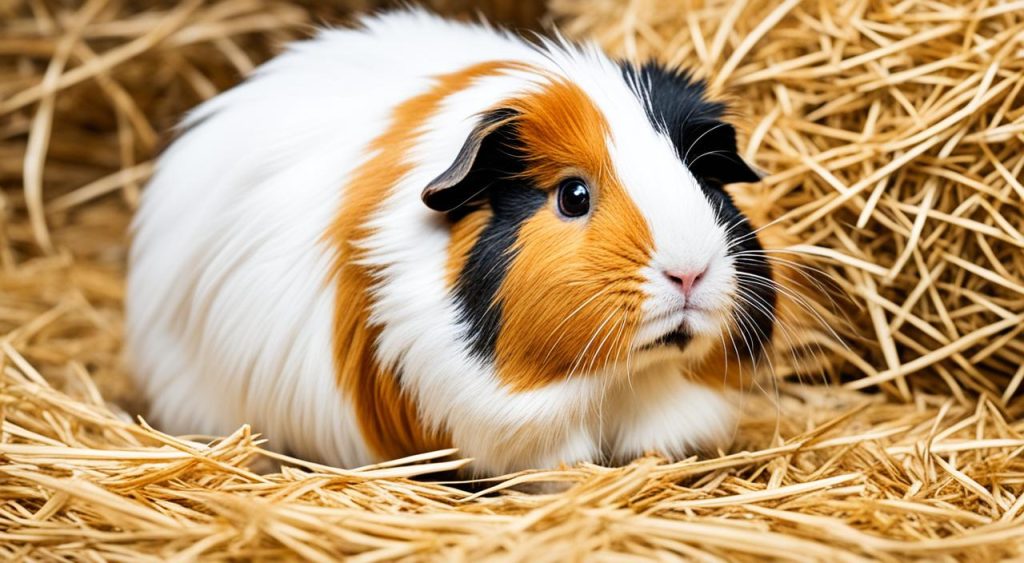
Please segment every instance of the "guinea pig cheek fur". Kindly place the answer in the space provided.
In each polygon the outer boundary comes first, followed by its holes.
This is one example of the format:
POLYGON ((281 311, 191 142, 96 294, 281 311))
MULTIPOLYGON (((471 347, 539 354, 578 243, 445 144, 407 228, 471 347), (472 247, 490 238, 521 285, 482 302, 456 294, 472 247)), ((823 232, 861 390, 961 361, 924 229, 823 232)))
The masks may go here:
POLYGON ((589 376, 611 365, 627 361, 643 314, 644 291, 642 270, 649 261, 653 242, 643 217, 613 178, 604 178, 596 192, 600 194, 589 217, 576 220, 561 218, 550 201, 522 224, 514 247, 511 264, 497 297, 503 307, 502 324, 496 347, 497 368, 504 382, 512 388, 529 389, 567 378, 589 376))

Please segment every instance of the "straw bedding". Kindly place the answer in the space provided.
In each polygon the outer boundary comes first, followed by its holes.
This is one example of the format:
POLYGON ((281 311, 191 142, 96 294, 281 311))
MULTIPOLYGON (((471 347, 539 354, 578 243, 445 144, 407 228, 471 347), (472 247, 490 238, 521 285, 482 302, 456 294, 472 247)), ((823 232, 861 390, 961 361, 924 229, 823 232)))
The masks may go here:
MULTIPOLYGON (((667 0, 554 0, 550 8, 568 34, 595 38, 618 55, 658 57, 695 66, 738 105, 748 156, 769 173, 764 184, 737 193, 799 242, 783 256, 811 256, 858 308, 841 304, 849 348, 832 346, 825 328, 792 327, 787 338, 818 342, 829 363, 824 383, 792 358, 778 357, 778 388, 748 396, 736 443, 727 451, 672 463, 648 457, 621 468, 589 466, 523 474, 470 487, 439 481, 463 463, 453 451, 348 471, 270 455, 248 427, 217 440, 163 435, 125 414, 142 412, 118 363, 126 224, 166 131, 186 108, 232 84, 286 40, 308 33, 311 21, 339 21, 345 10, 256 0, 168 3, 90 1, 78 6, 40 0, 0 3, 0 478, 0 557, 5 559, 302 558, 322 560, 348 555, 367 560, 404 558, 566 560, 684 557, 704 559, 999 559, 1024 552, 1024 471, 1020 387, 1024 354, 1024 268, 1021 170, 1024 166, 1024 3, 943 3, 932 1, 718 3, 702 8, 667 0), (536 479, 572 483, 565 493, 532 496, 507 487, 536 479)), ((533 8, 495 1, 487 5, 499 17, 528 21, 533 8)), ((435 5, 464 11, 463 2, 435 5)))

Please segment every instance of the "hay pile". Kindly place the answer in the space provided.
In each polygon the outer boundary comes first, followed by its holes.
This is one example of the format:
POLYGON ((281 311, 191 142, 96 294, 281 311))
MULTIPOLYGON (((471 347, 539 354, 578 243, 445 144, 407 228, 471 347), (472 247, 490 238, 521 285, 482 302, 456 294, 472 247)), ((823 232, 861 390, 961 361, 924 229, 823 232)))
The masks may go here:
MULTIPOLYGON (((338 21, 344 10, 258 0, 164 3, 92 0, 70 9, 61 1, 0 1, 0 558, 137 560, 300 556, 320 561, 350 554, 366 560, 403 558, 562 560, 584 555, 597 559, 683 557, 745 559, 957 558, 985 561, 1024 553, 1024 425, 1014 391, 1019 383, 1021 292, 1021 137, 1022 4, 981 4, 962 11, 933 2, 783 3, 780 8, 737 5, 685 10, 672 1, 554 2, 553 9, 572 33, 594 35, 618 51, 701 63, 734 92, 750 122, 748 149, 771 174, 758 196, 803 240, 804 247, 833 261, 822 263, 866 308, 850 320, 870 338, 851 342, 844 373, 865 373, 848 387, 882 382, 890 393, 869 395, 842 387, 780 382, 779 399, 751 395, 733 452, 671 464, 647 457, 620 469, 588 466, 516 476, 486 484, 503 490, 471 493, 463 486, 409 478, 453 469, 463 463, 449 451, 348 472, 273 456, 247 427, 216 441, 169 437, 129 419, 134 397, 119 366, 125 227, 164 133, 186 108, 226 87, 320 17, 338 21), (566 493, 532 496, 502 488, 528 480, 559 480, 577 484, 566 493), (268 475, 248 468, 257 459, 276 462, 268 475)), ((518 3, 494 1, 488 5, 515 18, 518 3)), ((435 2, 463 11, 465 2, 435 2)))
POLYGON ((449 452, 349 471, 295 461, 275 474, 259 475, 245 468, 246 460, 265 453, 247 428, 211 444, 170 437, 112 415, 85 373, 75 378, 81 399, 75 400, 49 386, 20 353, 4 344, 6 366, 2 375, 3 435, 0 444, 0 557, 128 560, 298 556, 321 561, 352 554, 362 561, 409 557, 475 561, 489 558, 562 562, 585 554, 595 560, 620 561, 628 554, 647 559, 672 553, 695 558, 844 560, 948 555, 983 561, 1019 554, 1024 537, 1024 496, 1018 497, 1024 465, 1019 456, 1024 440, 990 402, 969 410, 935 398, 922 398, 914 408, 890 405, 847 391, 824 394, 791 389, 782 406, 789 415, 779 428, 774 416, 750 417, 741 430, 744 444, 763 448, 716 458, 667 464, 649 457, 617 469, 590 466, 526 475, 496 483, 497 488, 534 478, 577 483, 567 493, 550 495, 481 491, 475 495, 442 483, 414 481, 407 477, 456 468, 463 461, 443 459, 449 452))

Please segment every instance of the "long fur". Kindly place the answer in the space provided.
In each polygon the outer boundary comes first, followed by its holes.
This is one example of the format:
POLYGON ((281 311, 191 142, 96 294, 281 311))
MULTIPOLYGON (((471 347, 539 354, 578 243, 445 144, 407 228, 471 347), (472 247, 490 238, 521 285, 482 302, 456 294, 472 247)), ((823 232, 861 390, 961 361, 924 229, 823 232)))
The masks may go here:
MULTIPOLYGON (((775 294, 762 294, 757 308, 738 298, 743 283, 730 252, 757 244, 750 226, 721 189, 721 182, 748 179, 741 161, 729 173, 695 175, 681 141, 708 153, 736 148, 734 137, 714 131, 722 110, 694 93, 699 122, 657 113, 658 93, 691 86, 618 65, 593 48, 553 41, 537 46, 489 27, 448 22, 418 10, 366 18, 359 29, 326 31, 292 46, 238 87, 202 105, 183 122, 183 134, 162 157, 134 225, 127 303, 128 357, 158 425, 171 432, 221 434, 249 422, 278 450, 349 467, 436 446, 453 445, 475 460, 472 471, 488 474, 567 463, 623 459, 651 450, 679 458, 728 435, 733 419, 728 390, 707 385, 721 369, 701 364, 715 347, 740 341, 741 356, 756 357, 770 336, 775 294), (573 222, 557 216, 551 198, 561 177, 582 173, 596 185, 593 217, 573 222), (689 308, 664 271, 706 270, 689 308), (459 204, 447 214, 431 209, 420 198, 428 185, 458 196, 436 201, 459 204), (502 120, 481 126, 481 118, 500 108, 502 120), (665 339, 685 325, 686 345, 665 339)), ((723 170, 702 159, 700 170, 723 170)))

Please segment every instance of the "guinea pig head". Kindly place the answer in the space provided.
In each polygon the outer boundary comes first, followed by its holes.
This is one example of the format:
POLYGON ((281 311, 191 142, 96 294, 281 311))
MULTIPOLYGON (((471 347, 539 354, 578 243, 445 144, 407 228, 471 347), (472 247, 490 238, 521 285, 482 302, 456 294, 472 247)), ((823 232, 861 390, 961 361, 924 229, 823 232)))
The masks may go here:
POLYGON ((502 382, 515 389, 531 389, 566 378, 629 374, 653 358, 701 361, 716 346, 732 346, 741 356, 756 358, 771 338, 775 303, 771 272, 751 225, 722 188, 727 183, 756 181, 759 177, 738 157, 734 129, 723 120, 724 105, 706 100, 703 85, 679 73, 652 66, 622 68, 622 88, 629 99, 559 78, 506 101, 480 116, 452 165, 425 188, 422 198, 428 207, 446 214, 452 232, 447 274, 451 293, 459 309, 467 346, 475 356, 493 363, 502 382))

